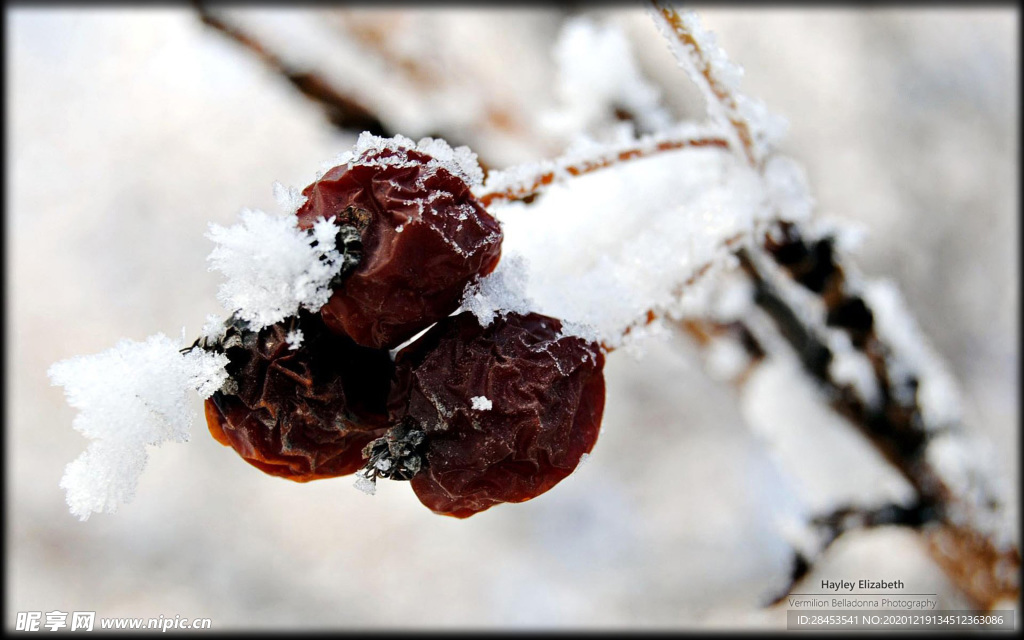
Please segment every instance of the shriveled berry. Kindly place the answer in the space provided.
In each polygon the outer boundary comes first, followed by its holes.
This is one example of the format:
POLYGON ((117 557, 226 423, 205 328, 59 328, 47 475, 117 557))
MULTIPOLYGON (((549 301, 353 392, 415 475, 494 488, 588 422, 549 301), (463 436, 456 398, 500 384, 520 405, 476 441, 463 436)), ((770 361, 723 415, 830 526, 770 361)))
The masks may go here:
POLYGON ((425 463, 410 481, 421 502, 437 513, 465 518, 501 502, 523 502, 540 495, 568 476, 596 443, 604 406, 605 388, 603 373, 604 356, 597 345, 576 337, 560 336, 561 323, 556 319, 537 314, 501 316, 485 329, 470 312, 444 319, 396 356, 395 382, 387 405, 393 428, 405 433, 423 432, 419 452, 425 463))
POLYGON ((397 146, 371 150, 347 164, 333 168, 302 192, 308 199, 297 212, 300 228, 310 228, 317 219, 334 217, 339 224, 353 226, 361 231, 362 251, 360 265, 337 286, 321 313, 329 329, 350 336, 358 344, 375 348, 393 348, 457 309, 464 287, 474 278, 491 272, 499 261, 502 233, 498 223, 473 196, 467 183, 421 151, 397 146))
POLYGON ((286 321, 253 333, 237 322, 230 324, 219 346, 229 358, 229 381, 205 403, 206 416, 210 432, 217 441, 236 450, 243 459, 267 473, 301 482, 350 474, 363 466, 362 448, 386 431, 386 401, 393 367, 387 351, 367 349, 327 330, 319 316, 303 312, 297 322, 286 321), (295 329, 302 331, 302 345, 293 351, 287 337, 295 329))

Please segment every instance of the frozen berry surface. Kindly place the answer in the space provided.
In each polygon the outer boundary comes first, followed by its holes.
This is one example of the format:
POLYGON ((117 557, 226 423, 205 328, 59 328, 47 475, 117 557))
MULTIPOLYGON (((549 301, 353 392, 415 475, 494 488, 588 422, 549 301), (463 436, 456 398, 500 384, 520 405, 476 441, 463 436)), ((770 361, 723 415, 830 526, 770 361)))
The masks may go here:
POLYGON ((508 314, 483 328, 470 312, 445 319, 397 355, 395 379, 388 405, 391 421, 399 429, 423 431, 424 467, 410 482, 421 503, 438 513, 465 518, 500 503, 525 501, 540 495, 569 475, 596 443, 604 406, 605 386, 603 375, 604 356, 597 345, 577 337, 561 336, 559 320, 536 314, 508 314))
POLYGON ((387 147, 371 150, 348 163, 334 167, 302 192, 307 199, 297 212, 300 228, 310 228, 317 219, 334 217, 338 223, 355 226, 361 234, 362 256, 359 266, 336 288, 321 312, 325 323, 334 331, 347 335, 362 346, 392 349, 425 328, 456 310, 465 286, 474 278, 491 272, 499 261, 502 236, 500 225, 473 196, 466 182, 424 153, 409 148, 387 147))
POLYGON ((294 326, 288 321, 254 332, 232 325, 222 343, 230 361, 228 371, 232 379, 206 402, 206 416, 210 432, 217 441, 234 449, 244 460, 267 473, 301 482, 350 474, 362 467, 362 448, 387 430, 386 401, 393 367, 387 351, 367 349, 327 330, 317 314, 302 313, 294 326), (287 336, 298 328, 304 337, 298 349, 292 349, 287 336))

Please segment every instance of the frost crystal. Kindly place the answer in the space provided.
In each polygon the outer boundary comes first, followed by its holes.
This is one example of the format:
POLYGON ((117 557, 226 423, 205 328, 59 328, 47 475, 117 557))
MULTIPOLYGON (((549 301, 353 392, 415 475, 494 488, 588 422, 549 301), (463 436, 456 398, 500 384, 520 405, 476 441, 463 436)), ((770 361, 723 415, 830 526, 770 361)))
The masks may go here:
POLYGON ((504 315, 510 312, 525 314, 530 312, 531 302, 526 294, 526 289, 528 276, 526 260, 520 255, 506 253, 492 273, 467 286, 462 302, 463 309, 472 312, 482 326, 489 326, 498 314, 504 315))
POLYGON ((276 200, 284 215, 294 215, 307 199, 296 187, 286 187, 279 182, 273 182, 273 193, 276 200))
POLYGON ((222 317, 216 314, 207 314, 206 321, 200 332, 200 338, 204 340, 208 343, 214 343, 219 341, 224 338, 226 331, 226 326, 222 317))
POLYGON ((574 140, 565 153, 554 159, 546 159, 514 166, 503 170, 494 170, 488 173, 486 183, 474 188, 474 193, 479 196, 491 193, 520 189, 534 184, 561 183, 577 178, 581 169, 585 170, 618 163, 622 154, 648 156, 656 152, 659 147, 689 139, 693 140, 725 137, 726 133, 720 126, 710 126, 684 122, 656 132, 637 137, 628 132, 614 139, 601 142, 582 136, 574 140))
POLYGON ((471 399, 472 405, 472 409, 478 411, 488 411, 492 409, 493 405, 491 400, 484 396, 476 396, 471 399))
POLYGON ((445 140, 426 137, 420 140, 417 144, 416 149, 430 156, 450 172, 461 177, 470 187, 483 183, 483 172, 479 165, 476 154, 466 146, 460 146, 453 149, 445 140))
POLYGON ((289 346, 289 350, 297 350, 302 344, 304 337, 303 332, 299 329, 295 329, 286 334, 286 341, 289 346))
POLYGON ((93 513, 114 513, 120 504, 129 503, 134 499, 138 480, 147 462, 145 447, 140 445, 121 445, 105 440, 98 440, 89 445, 87 450, 67 466, 59 486, 66 491, 66 499, 72 513, 84 522, 93 513))
POLYGON ((316 242, 317 250, 325 253, 336 249, 337 236, 339 229, 333 216, 329 218, 320 218, 314 222, 312 228, 313 238, 316 242))
POLYGON ((67 493, 67 500, 72 513, 85 521, 92 512, 113 512, 119 504, 132 500, 138 478, 146 462, 145 445, 158 445, 168 441, 187 442, 195 413, 189 401, 188 389, 197 389, 204 398, 210 396, 226 379, 227 356, 195 348, 183 354, 180 343, 158 333, 142 342, 122 340, 115 347, 94 355, 76 357, 53 364, 47 372, 53 384, 63 386, 69 405, 79 411, 73 422, 74 428, 93 441, 85 452, 68 466, 60 485, 67 493))
POLYGON ((466 146, 452 147, 443 139, 426 137, 416 142, 411 139, 401 135, 390 138, 383 138, 364 131, 359 137, 353 150, 342 153, 334 159, 321 165, 323 170, 347 163, 350 167, 357 164, 393 165, 404 161, 399 157, 380 158, 364 161, 365 156, 387 150, 416 150, 433 158, 427 165, 427 169, 442 168, 459 177, 471 187, 480 185, 483 180, 483 172, 478 162, 477 155, 466 146))
POLYGON ((376 491, 376 483, 362 471, 355 473, 356 479, 353 486, 368 495, 375 495, 376 491))
POLYGON ((229 362, 228 357, 222 353, 211 352, 197 347, 186 352, 182 356, 185 361, 185 365, 189 373, 188 385, 196 390, 202 399, 207 399, 223 386, 228 379, 229 375, 226 368, 229 362))
POLYGON ((330 282, 342 267, 342 255, 335 249, 333 238, 339 229, 332 219, 318 222, 312 236, 297 227, 297 219, 293 217, 273 216, 258 210, 243 210, 240 223, 226 228, 211 223, 208 235, 217 245, 208 257, 212 268, 226 274, 227 280, 218 291, 218 297, 227 309, 252 324, 255 330, 271 325, 297 313, 300 306, 316 312, 326 303, 331 293, 330 282))

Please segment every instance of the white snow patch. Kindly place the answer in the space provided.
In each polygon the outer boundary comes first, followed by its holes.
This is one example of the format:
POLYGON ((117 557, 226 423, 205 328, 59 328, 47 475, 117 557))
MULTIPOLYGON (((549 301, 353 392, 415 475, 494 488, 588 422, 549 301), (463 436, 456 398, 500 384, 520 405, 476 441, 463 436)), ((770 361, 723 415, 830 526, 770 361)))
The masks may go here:
POLYGON ((928 342, 911 316, 896 285, 891 280, 879 279, 866 282, 863 293, 868 306, 872 309, 876 334, 893 350, 896 361, 902 362, 918 379, 917 400, 921 408, 926 428, 933 430, 959 422, 962 416, 961 402, 957 386, 947 367, 928 342))
POLYGON ((716 380, 725 381, 734 379, 750 364, 750 357, 742 346, 737 340, 726 338, 713 338, 704 352, 705 364, 709 375, 716 380))
POLYGON ((223 318, 217 314, 208 314, 205 319, 205 323, 200 332, 200 337, 208 343, 213 343, 218 342, 223 339, 226 333, 226 328, 223 318))
POLYGON ((301 347, 304 337, 303 332, 299 329, 295 329, 286 334, 286 341, 289 346, 289 350, 296 350, 301 347))
POLYGON ((959 432, 946 432, 936 436, 929 441, 925 454, 926 460, 949 487, 956 498, 949 506, 950 519, 957 523, 969 523, 991 537, 997 548, 1005 549, 1019 540, 1019 533, 1014 525, 1013 505, 1008 499, 1011 487, 1005 477, 994 471, 997 465, 994 451, 990 443, 970 434, 959 432))
POLYGON ((711 292, 711 298, 709 302, 711 317, 719 322, 726 323, 742 319, 747 315, 754 305, 754 283, 744 274, 735 270, 721 274, 716 280, 716 285, 711 292))
POLYGON ((493 404, 491 400, 484 396, 476 396, 471 399, 472 405, 472 409, 478 411, 488 411, 493 408, 493 404))
POLYGON ((768 197, 775 207, 781 219, 792 221, 799 221, 809 219, 816 203, 810 193, 805 171, 801 165, 791 158, 784 156, 773 156, 766 161, 763 174, 768 193, 768 197))
POLYGON ((814 236, 819 238, 829 236, 835 238, 835 245, 839 253, 847 256, 855 254, 863 245, 869 233, 868 227, 862 222, 831 215, 823 215, 814 219, 813 232, 814 236))
POLYGON ((773 521, 775 529, 783 539, 787 542, 798 552, 807 558, 815 558, 823 545, 821 534, 804 518, 794 513, 779 514, 773 521))
POLYGON ((872 408, 878 407, 881 400, 881 392, 873 366, 866 355, 854 349, 852 342, 846 333, 830 329, 828 333, 829 348, 832 354, 832 359, 829 364, 829 373, 832 378, 839 386, 848 385, 852 387, 867 407, 872 408))
POLYGON ((519 254, 506 252, 494 270, 486 276, 467 285, 462 301, 462 308, 473 313, 482 327, 489 326, 498 315, 505 315, 511 312, 522 314, 529 313, 532 304, 526 293, 528 277, 528 268, 525 258, 519 254))
POLYGON ((833 410, 820 390, 803 369, 795 355, 782 352, 766 359, 752 371, 742 390, 741 410, 752 431, 766 440, 778 465, 792 481, 794 489, 809 513, 826 513, 843 503, 878 504, 889 502, 908 505, 916 497, 913 488, 848 421, 833 410))
MULTIPOLYGON (((706 298, 696 291, 705 272, 735 266, 733 247, 738 239, 752 237, 757 224, 771 216, 761 180, 754 172, 720 149, 688 148, 618 165, 614 181, 598 171, 553 184, 532 203, 494 203, 489 209, 502 223, 504 232, 503 253, 524 257, 526 292, 533 311, 559 318, 571 326, 591 327, 593 336, 613 347, 621 345, 625 329, 646 323, 648 311, 671 311, 680 306, 687 294, 693 294, 679 313, 698 311, 706 298)), ((479 315, 486 317, 489 311, 485 308, 479 315)))

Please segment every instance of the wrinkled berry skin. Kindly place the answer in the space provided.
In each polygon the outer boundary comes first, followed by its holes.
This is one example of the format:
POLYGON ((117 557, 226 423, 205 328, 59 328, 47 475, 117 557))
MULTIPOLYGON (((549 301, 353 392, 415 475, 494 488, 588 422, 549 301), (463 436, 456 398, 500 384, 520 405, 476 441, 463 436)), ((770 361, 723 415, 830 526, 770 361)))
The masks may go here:
POLYGON ((559 337, 561 322, 538 314, 511 314, 482 329, 474 315, 465 313, 443 320, 397 355, 395 378, 388 404, 392 424, 424 431, 425 467, 411 479, 412 487, 422 503, 437 513, 464 518, 504 502, 522 502, 540 495, 569 475, 596 443, 604 406, 605 388, 603 373, 604 357, 597 345, 576 337, 559 337), (472 409, 472 397, 484 396, 493 403, 490 410, 472 409))
POLYGON ((291 351, 286 340, 290 325, 288 320, 258 332, 229 330, 226 353, 231 361, 227 369, 233 381, 206 401, 205 411, 210 432, 217 441, 234 449, 247 462, 269 474, 300 482, 351 474, 363 466, 362 448, 386 431, 386 400, 393 368, 387 351, 365 349, 327 330, 319 316, 304 312, 298 325, 305 335, 301 348, 291 351), (231 384, 237 384, 237 393, 228 393, 231 384))
POLYGON ((376 348, 393 348, 457 309, 465 286, 474 278, 491 272, 499 261, 502 233, 498 222, 485 211, 463 180, 435 163, 429 166, 430 156, 411 149, 385 149, 366 153, 351 165, 336 166, 302 192, 308 199, 297 212, 300 228, 309 228, 317 219, 335 217, 338 222, 362 225, 363 258, 358 267, 336 288, 321 313, 330 330, 347 335, 360 345, 376 348))

